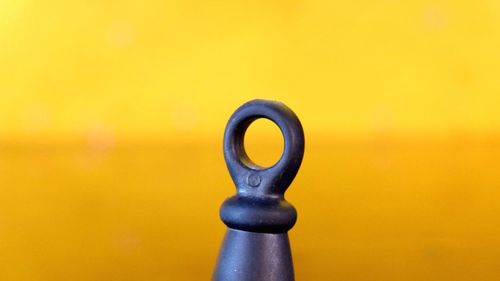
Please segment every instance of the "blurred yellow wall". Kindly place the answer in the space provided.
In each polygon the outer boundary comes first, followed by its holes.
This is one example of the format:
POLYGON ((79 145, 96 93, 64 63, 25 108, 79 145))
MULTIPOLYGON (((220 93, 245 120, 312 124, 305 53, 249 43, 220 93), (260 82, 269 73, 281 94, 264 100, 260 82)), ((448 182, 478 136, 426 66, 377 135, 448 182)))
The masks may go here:
POLYGON ((97 130, 104 130, 120 137, 207 136, 220 129, 236 105, 256 97, 283 100, 299 113, 308 131, 315 133, 365 135, 379 132, 401 134, 492 133, 500 128, 500 117, 497 108, 500 101, 498 77, 500 67, 500 5, 497 1, 182 1, 58 1, 1 0, 0 8, 0 138, 80 137, 97 130))
MULTIPOLYGON (((0 0, 0 281, 180 281, 209 280, 225 228, 217 215, 221 201, 235 192, 221 152, 223 130, 230 115, 241 104, 253 98, 277 99, 289 105, 302 120, 307 139, 304 163, 286 198, 298 208, 299 221, 290 233, 297 280, 312 281, 348 280, 353 281, 499 281, 500 272, 500 136, 500 1, 393 1, 262 1, 124 1, 0 0)), ((278 159, 283 144, 276 128, 263 121, 251 126, 247 143, 251 158, 268 166, 278 159)))

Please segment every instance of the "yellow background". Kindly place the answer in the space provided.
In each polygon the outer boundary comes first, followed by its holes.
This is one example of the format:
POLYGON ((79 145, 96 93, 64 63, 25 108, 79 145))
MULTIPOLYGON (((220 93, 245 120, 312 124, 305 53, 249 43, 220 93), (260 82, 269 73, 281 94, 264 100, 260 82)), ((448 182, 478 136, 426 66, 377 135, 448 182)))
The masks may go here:
MULTIPOLYGON (((277 99, 289 105, 299 116, 306 132, 306 152, 303 166, 287 197, 299 210, 299 221, 291 233, 297 280, 497 280, 500 275, 500 87, 500 1, 166 1, 46 1, 0 0, 0 280, 209 280, 225 228, 218 218, 218 205, 234 191, 222 157, 222 136, 226 120, 239 105, 253 98, 277 99)), ((251 156, 268 165, 280 155, 279 132, 262 122, 252 129, 249 141, 251 156)))

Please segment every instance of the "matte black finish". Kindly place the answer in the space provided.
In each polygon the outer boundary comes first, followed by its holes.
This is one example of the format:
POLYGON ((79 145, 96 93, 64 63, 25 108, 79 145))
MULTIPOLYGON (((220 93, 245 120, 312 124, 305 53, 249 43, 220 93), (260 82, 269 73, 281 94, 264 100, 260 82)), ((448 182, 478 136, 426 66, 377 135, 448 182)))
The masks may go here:
POLYGON ((304 150, 304 136, 302 127, 298 118, 288 107, 278 101, 260 100, 253 100, 238 108, 231 117, 226 127, 224 138, 224 155, 229 171, 237 189, 237 193, 224 202, 220 210, 220 217, 228 228, 219 256, 213 277, 213 281, 294 281, 293 266, 287 231, 292 228, 296 221, 297 215, 295 208, 284 199, 284 193, 295 177, 302 161, 304 150), (284 151, 279 161, 271 167, 265 168, 258 166, 250 160, 244 149, 244 135, 249 125, 255 120, 260 118, 266 118, 277 124, 284 136, 284 151))

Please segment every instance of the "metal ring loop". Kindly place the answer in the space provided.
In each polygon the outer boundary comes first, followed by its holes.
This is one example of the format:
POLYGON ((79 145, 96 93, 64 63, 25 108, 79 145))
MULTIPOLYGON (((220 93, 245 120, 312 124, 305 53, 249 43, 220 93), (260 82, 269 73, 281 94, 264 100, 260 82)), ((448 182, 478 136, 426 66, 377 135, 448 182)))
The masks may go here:
POLYGON ((224 155, 227 166, 240 194, 257 196, 262 195, 278 196, 282 197, 284 193, 293 180, 300 166, 303 157, 304 149, 304 135, 301 123, 293 111, 281 102, 266 100, 254 100, 244 104, 233 113, 226 127, 224 137, 224 155), (284 149, 280 159, 273 166, 266 168, 261 167, 253 163, 249 158, 244 149, 244 136, 247 129, 252 122, 260 118, 265 118, 274 122, 281 130, 284 140, 284 149))

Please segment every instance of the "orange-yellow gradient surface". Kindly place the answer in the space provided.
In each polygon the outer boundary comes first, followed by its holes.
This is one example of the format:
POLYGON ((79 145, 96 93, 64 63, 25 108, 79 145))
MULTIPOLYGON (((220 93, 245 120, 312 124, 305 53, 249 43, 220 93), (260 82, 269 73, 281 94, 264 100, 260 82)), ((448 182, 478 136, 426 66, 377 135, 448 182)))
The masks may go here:
MULTIPOLYGON (((229 115, 245 101, 259 97, 283 101, 299 115, 306 132, 306 152, 303 166, 286 196, 299 210, 299 222, 290 233, 297 280, 376 280, 497 281, 500 277, 500 1, 494 1, 149 1, 68 1, 0 0, 0 281, 6 281, 209 280, 225 228, 217 216, 220 203, 235 191, 222 156, 222 134, 229 115)), ((278 129, 263 121, 251 126, 247 143, 250 157, 269 166, 278 158, 283 144, 278 129)))

